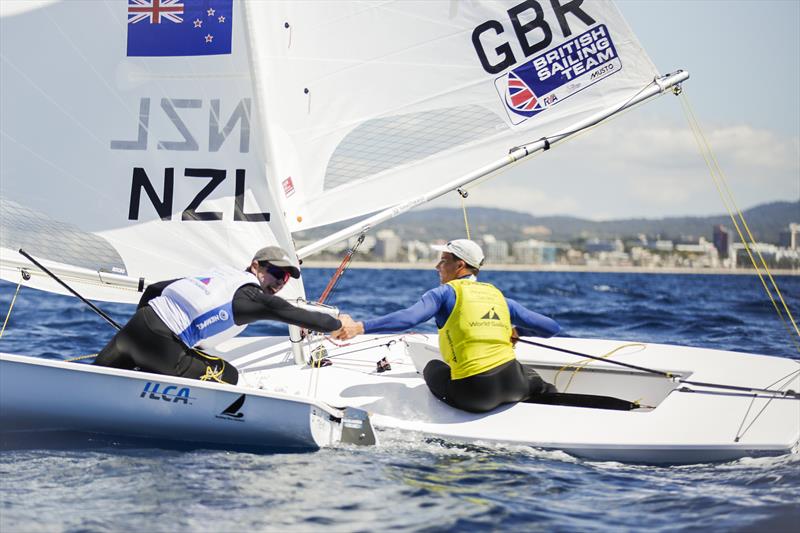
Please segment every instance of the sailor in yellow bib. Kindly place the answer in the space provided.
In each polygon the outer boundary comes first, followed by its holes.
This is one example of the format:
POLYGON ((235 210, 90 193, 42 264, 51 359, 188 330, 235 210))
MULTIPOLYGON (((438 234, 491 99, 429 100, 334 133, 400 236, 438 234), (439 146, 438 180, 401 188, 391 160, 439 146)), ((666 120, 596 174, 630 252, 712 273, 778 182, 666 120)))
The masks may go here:
POLYGON ((461 379, 485 372, 515 359, 514 349, 511 342, 512 328, 508 306, 501 292, 490 284, 464 279, 459 279, 447 282, 455 291, 455 304, 447 321, 439 331, 439 343, 440 351, 445 361, 449 365, 452 379, 461 379))
POLYGON ((548 337, 560 332, 560 326, 552 319, 529 310, 511 299, 507 299, 493 284, 477 282, 477 274, 485 256, 479 246, 471 240, 453 240, 438 249, 443 253, 437 267, 442 285, 426 292, 418 302, 408 308, 376 318, 346 325, 332 336, 341 339, 348 339, 362 333, 389 333, 407 330, 434 317, 439 331, 439 345, 443 360, 431 360, 424 369, 423 375, 430 390, 437 398, 454 407, 471 412, 487 412, 505 403, 521 401, 536 395, 556 392, 553 386, 544 382, 534 371, 526 372, 516 359, 511 339, 514 325, 525 334, 548 337))

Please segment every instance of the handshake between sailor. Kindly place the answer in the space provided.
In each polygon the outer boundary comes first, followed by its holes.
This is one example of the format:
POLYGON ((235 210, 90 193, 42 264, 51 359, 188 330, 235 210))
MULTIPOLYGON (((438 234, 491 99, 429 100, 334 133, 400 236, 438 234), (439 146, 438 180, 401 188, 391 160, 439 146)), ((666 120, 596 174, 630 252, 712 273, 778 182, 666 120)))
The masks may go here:
POLYGON ((364 333, 364 327, 363 322, 355 322, 349 314, 340 314, 338 318, 342 324, 341 328, 332 332, 330 334, 334 339, 341 340, 348 340, 356 336, 364 333))

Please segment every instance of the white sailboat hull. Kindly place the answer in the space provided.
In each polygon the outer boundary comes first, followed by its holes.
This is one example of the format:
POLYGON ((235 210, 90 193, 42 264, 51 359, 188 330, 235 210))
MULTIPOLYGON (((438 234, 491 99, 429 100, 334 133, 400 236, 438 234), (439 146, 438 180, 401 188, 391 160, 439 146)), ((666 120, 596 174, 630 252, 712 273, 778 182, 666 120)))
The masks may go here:
MULTIPOLYGON (((517 346, 518 358, 563 392, 610 396, 640 403, 642 407, 631 411, 525 403, 502 406, 487 414, 472 414, 451 408, 432 396, 418 371, 430 358, 439 357, 434 336, 416 335, 362 337, 339 347, 327 339, 322 342, 329 367, 295 366, 290 343, 281 338, 237 338, 223 344, 219 352, 238 367, 241 373, 239 385, 235 386, 18 356, 0 354, 0 421, 3 437, 39 432, 72 431, 216 445, 233 448, 315 448, 339 442, 347 423, 342 412, 329 406, 347 405, 368 411, 375 426, 460 442, 503 443, 563 451, 585 459, 658 464, 675 464, 733 460, 741 457, 797 453, 800 440, 800 398, 681 384, 675 380, 599 361, 581 367, 579 357, 526 345, 517 346), (392 370, 378 372, 376 363, 385 357, 392 370), (234 405, 244 395, 244 404, 234 405)), ((637 344, 622 348, 611 356, 614 360, 674 373, 684 380, 784 391, 800 389, 800 362, 790 359, 667 345, 637 344)), ((575 339, 548 339, 546 344, 600 356, 626 344, 618 341, 575 339)))
MULTIPOLYGON (((268 346, 265 339, 235 339, 227 344, 227 355, 241 370, 245 381, 264 388, 313 395, 334 405, 348 404, 370 411, 374 426, 414 432, 456 441, 518 444, 560 450, 588 459, 644 463, 691 463, 729 460, 747 456, 784 454, 797 450, 800 435, 800 399, 684 385, 667 378, 596 361, 577 372, 564 366, 580 362, 581 358, 527 345, 516 346, 519 360, 535 369, 562 392, 611 396, 641 403, 642 408, 629 411, 523 403, 503 406, 487 414, 473 414, 453 409, 432 396, 418 371, 430 357, 438 357, 435 336, 410 335, 391 337, 379 336, 370 341, 336 347, 329 341, 324 342, 331 365, 316 369, 301 369, 285 363, 288 345, 268 346), (385 356, 392 370, 379 373, 375 363, 385 356)), ((613 355, 613 359, 677 374, 688 380, 781 390, 800 390, 800 362, 782 358, 686 347, 648 344, 628 347, 613 355)), ((548 339, 548 344, 600 356, 624 344, 617 341, 570 339, 548 339)))
POLYGON ((55 435, 80 433, 155 440, 159 443, 186 443, 234 448, 317 448, 341 441, 343 412, 307 398, 292 397, 234 386, 138 372, 105 368, 0 353, 0 436, 5 444, 22 440, 29 443, 39 440, 44 444, 55 435))

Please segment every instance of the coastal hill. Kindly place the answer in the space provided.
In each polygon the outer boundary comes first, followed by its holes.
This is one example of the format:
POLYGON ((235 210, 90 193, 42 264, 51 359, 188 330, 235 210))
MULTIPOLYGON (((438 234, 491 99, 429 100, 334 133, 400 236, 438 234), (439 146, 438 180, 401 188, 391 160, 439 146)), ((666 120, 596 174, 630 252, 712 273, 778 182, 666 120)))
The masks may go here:
MULTIPOLYGON (((663 239, 678 240, 682 238, 703 237, 711 241, 714 225, 721 225, 728 227, 733 242, 739 240, 730 218, 727 214, 693 217, 643 218, 596 221, 569 216, 547 216, 539 217, 526 213, 495 208, 469 207, 467 211, 471 234, 476 237, 486 234, 492 234, 498 239, 514 241, 530 238, 553 241, 568 241, 593 238, 606 239, 631 237, 643 234, 651 238, 658 237, 663 239)), ((426 241, 464 236, 464 220, 462 210, 457 208, 415 209, 379 226, 375 230, 391 229, 405 240, 414 239, 426 241)), ((780 232, 791 223, 800 223, 800 200, 792 202, 774 202, 753 207, 743 212, 746 222, 758 242, 778 243, 780 232)), ((347 225, 341 223, 331 226, 297 233, 296 237, 303 239, 319 238, 347 225)))

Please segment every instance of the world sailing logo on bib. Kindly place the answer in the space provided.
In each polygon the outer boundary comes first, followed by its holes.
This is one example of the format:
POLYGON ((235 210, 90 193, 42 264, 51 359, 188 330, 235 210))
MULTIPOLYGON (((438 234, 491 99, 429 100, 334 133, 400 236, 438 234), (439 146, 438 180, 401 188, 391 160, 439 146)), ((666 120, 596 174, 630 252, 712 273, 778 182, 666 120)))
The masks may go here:
POLYGON ((541 112, 622 69, 621 62, 606 26, 601 24, 580 35, 544 52, 495 80, 496 89, 503 100, 512 124, 517 125, 541 112))
POLYGON ((127 56, 133 57, 218 55, 231 53, 233 0, 128 0, 127 15, 128 13, 127 56))

